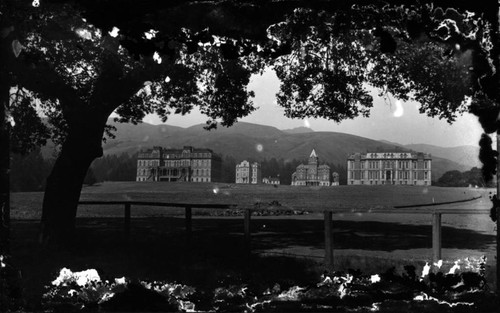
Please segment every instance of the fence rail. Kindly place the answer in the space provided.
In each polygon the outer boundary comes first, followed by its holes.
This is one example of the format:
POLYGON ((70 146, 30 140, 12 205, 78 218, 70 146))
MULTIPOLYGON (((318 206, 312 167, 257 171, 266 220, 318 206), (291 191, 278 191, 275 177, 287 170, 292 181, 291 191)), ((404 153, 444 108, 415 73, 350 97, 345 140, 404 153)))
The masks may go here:
MULTIPOLYGON (((329 267, 333 267, 334 255, 334 247, 333 226, 334 214, 432 214, 432 244, 433 260, 436 261, 442 258, 442 214, 449 214, 467 215, 484 214, 490 214, 490 210, 482 209, 470 209, 464 210, 440 208, 436 208, 437 205, 446 204, 450 204, 465 201, 456 201, 458 202, 436 203, 427 205, 405 206, 394 207, 393 209, 382 208, 368 209, 332 209, 323 211, 324 219, 325 259, 325 265, 329 267)), ((131 213, 132 205, 170 207, 185 208, 185 229, 188 240, 190 240, 192 231, 192 208, 217 209, 234 209, 239 208, 234 204, 211 204, 189 203, 173 203, 159 202, 137 201, 78 201, 82 205, 124 205, 124 229, 127 239, 130 235, 131 219, 131 213)), ((243 223, 243 229, 245 245, 250 250, 251 232, 251 214, 254 209, 250 208, 244 208, 243 223)), ((477 199, 475 198, 468 201, 477 199)))
POLYGON ((124 205, 124 231, 127 238, 131 237, 130 236, 131 220, 131 213, 132 205, 149 206, 166 207, 185 208, 185 228, 188 239, 189 241, 191 237, 192 227, 192 208, 217 209, 233 209, 237 206, 233 204, 211 204, 189 203, 174 203, 160 202, 138 201, 89 201, 85 200, 83 201, 79 201, 79 205, 124 205))

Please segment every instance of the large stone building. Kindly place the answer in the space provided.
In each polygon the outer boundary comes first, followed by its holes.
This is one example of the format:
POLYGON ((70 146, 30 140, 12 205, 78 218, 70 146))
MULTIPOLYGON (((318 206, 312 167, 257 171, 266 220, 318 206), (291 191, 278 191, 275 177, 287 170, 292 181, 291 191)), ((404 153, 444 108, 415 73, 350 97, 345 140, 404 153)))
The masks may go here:
POLYGON ((139 151, 137 162, 137 170, 136 181, 169 181, 173 182, 177 181, 190 182, 210 182, 219 181, 221 176, 221 158, 210 149, 197 149, 187 145, 182 149, 168 149, 160 147, 154 147, 150 149, 139 151))
POLYGON ((296 172, 292 173, 292 180, 291 185, 300 186, 330 186, 330 167, 325 164, 319 166, 318 157, 314 149, 313 149, 309 157, 308 163, 307 165, 301 164, 296 168, 296 172))
POLYGON ((378 152, 374 153, 365 153, 367 154, 356 153, 349 156, 347 162, 347 185, 431 185, 431 164, 432 160, 430 155, 422 153, 406 152, 378 152))
POLYGON ((261 184, 261 167, 259 163, 255 162, 251 163, 245 160, 240 163, 236 165, 236 184, 261 184))

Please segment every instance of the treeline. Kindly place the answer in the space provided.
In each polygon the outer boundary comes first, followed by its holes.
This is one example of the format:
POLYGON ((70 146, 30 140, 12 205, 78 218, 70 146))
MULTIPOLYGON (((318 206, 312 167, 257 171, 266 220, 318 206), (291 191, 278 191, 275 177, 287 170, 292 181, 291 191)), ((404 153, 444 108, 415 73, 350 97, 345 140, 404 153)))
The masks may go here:
POLYGON ((12 153, 10 161, 10 190, 14 192, 23 191, 39 191, 44 190, 47 178, 53 166, 53 159, 48 160, 44 159, 40 149, 35 149, 35 150, 25 155, 12 153))
MULTIPOLYGON (((44 159, 40 150, 40 148, 25 155, 15 154, 11 154, 10 188, 12 192, 33 191, 43 191, 45 188, 46 180, 52 169, 54 163, 54 159, 44 159)), ((92 163, 84 180, 84 184, 91 185, 99 182, 108 181, 135 181, 136 177, 136 163, 137 154, 131 155, 124 153, 120 155, 107 155, 97 159, 92 163)))
MULTIPOLYGON (((92 171, 96 182, 111 181, 136 181, 137 161, 137 153, 130 155, 127 153, 123 153, 119 155, 106 155, 97 159, 92 163, 90 168, 92 171)), ((92 173, 88 173, 87 177, 92 173)))
MULTIPOLYGON (((54 160, 52 159, 44 159, 40 150, 38 149, 26 155, 11 154, 11 170, 10 181, 12 192, 27 191, 43 191, 45 187, 47 177, 52 169, 54 160)), ((101 182, 108 181, 136 181, 137 159, 137 154, 129 155, 127 152, 120 155, 106 155, 97 159, 92 163, 85 179, 84 184, 91 185, 101 182)), ((279 177, 282 184, 287 185, 291 184, 292 173, 296 171, 296 168, 300 163, 307 164, 307 160, 288 160, 272 158, 257 161, 261 164, 262 177, 279 177)), ((226 183, 235 183, 236 164, 242 162, 231 156, 222 156, 222 165, 221 182, 226 183)), ((344 165, 327 163, 330 167, 332 173, 336 171, 339 175, 339 180, 340 184, 347 184, 347 171, 344 165)), ((255 160, 248 159, 253 163, 255 160)))
POLYGON ((436 186, 449 187, 466 187, 470 186, 489 187, 494 187, 496 183, 492 182, 487 183, 483 180, 481 169, 474 167, 471 170, 463 172, 456 170, 445 172, 435 183, 436 186))

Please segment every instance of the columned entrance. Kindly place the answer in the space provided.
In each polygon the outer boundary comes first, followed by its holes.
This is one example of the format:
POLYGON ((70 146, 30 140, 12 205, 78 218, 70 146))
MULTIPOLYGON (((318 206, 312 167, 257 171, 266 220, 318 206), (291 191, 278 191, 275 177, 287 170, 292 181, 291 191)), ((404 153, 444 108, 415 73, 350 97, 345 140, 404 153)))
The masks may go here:
POLYGON ((386 179, 386 183, 384 184, 392 184, 392 171, 388 170, 387 169, 385 177, 386 179))

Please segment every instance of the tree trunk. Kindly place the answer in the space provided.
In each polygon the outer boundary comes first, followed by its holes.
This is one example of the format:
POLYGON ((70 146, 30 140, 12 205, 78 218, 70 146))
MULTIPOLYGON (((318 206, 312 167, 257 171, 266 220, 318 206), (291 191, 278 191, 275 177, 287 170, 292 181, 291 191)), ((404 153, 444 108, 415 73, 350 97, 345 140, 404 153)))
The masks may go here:
POLYGON ((0 255, 5 254, 9 252, 10 229, 10 140, 10 129, 11 127, 9 119, 10 99, 11 77, 8 68, 15 58, 12 49, 12 43, 15 38, 13 34, 13 27, 5 23, 0 29, 0 255))
POLYGON ((10 86, 1 79, 0 86, 0 165, 0 255, 4 254, 9 252, 10 226, 10 148, 9 139, 10 127, 8 119, 9 99, 9 94, 10 86))
MULTIPOLYGON (((497 3, 496 9, 493 14, 492 19, 493 30, 492 39, 493 44, 492 55, 494 67, 496 71, 495 75, 496 79, 497 92, 500 87, 500 41, 500 0, 498 0, 497 3)), ((497 253, 496 258, 496 289, 497 295, 500 294, 500 228, 499 230, 500 224, 500 208, 496 208, 497 219, 496 224, 497 231, 496 238, 497 253)), ((500 197, 500 158, 497 157, 497 193, 497 197, 500 197)), ((497 142, 497 152, 500 152, 500 130, 497 130, 496 138, 497 142)), ((500 100, 497 93, 497 106, 500 106, 500 100)))
POLYGON ((70 124, 68 134, 53 168, 51 173, 48 177, 43 201, 40 235, 40 242, 43 244, 67 244, 72 238, 74 233, 78 203, 84 179, 90 165, 95 158, 102 156, 102 150, 101 143, 106 119, 100 119, 95 117, 95 112, 93 117, 92 114, 82 115, 79 120, 70 124))

